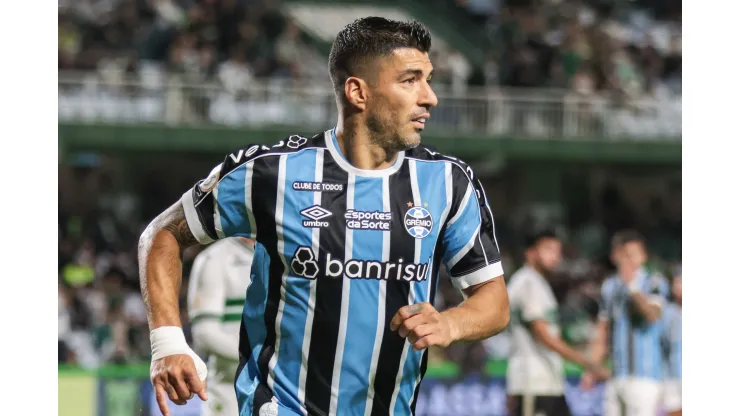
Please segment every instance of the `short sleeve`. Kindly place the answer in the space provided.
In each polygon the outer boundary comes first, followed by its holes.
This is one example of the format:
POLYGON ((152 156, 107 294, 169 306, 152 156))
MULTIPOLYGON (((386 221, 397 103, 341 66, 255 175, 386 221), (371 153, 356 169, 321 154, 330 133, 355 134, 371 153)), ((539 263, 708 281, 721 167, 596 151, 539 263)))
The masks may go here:
POLYGON ((223 262, 218 261, 207 253, 202 253, 195 259, 191 271, 188 292, 188 313, 191 324, 204 319, 220 319, 224 312, 225 289, 224 280, 225 272, 223 262))
POLYGON ((547 310, 552 306, 547 300, 544 288, 540 285, 532 284, 531 283, 527 286, 526 295, 522 297, 520 305, 521 305, 522 319, 524 322, 529 323, 539 319, 547 319, 547 310))
POLYGON ((256 228, 254 224, 251 206, 251 194, 254 163, 249 162, 268 148, 255 145, 244 150, 240 150, 227 156, 224 161, 213 169, 206 178, 200 181, 182 196, 181 201, 188 225, 195 238, 202 244, 209 244, 216 240, 233 236, 238 236, 256 239, 256 228))
POLYGON ((496 238, 492 212, 479 181, 471 179, 472 170, 467 170, 457 165, 453 174, 453 207, 450 212, 452 216, 447 222, 443 234, 443 243, 444 251, 443 258, 455 287, 461 290, 503 275, 503 269, 498 244, 496 238))

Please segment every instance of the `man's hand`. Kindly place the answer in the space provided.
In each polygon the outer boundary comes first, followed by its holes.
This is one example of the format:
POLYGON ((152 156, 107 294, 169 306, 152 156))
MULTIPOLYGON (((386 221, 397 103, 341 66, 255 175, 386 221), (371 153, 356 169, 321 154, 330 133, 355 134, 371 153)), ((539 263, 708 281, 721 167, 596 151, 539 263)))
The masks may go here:
POLYGON ((391 330, 395 331, 397 330, 400 336, 408 339, 414 350, 419 351, 434 345, 435 346, 446 347, 456 339, 452 322, 445 315, 440 313, 429 302, 425 302, 401 307, 391 320, 391 330))
POLYGON ((593 373, 589 372, 590 371, 585 371, 582 375, 580 382, 580 386, 582 389, 587 391, 592 389, 595 383, 596 379, 593 373))
POLYGON ((189 355, 183 354, 176 354, 167 356, 152 362, 150 370, 151 381, 154 387, 156 399, 163 416, 171 416, 167 404, 167 397, 178 405, 183 405, 197 394, 201 400, 207 400, 206 383, 200 379, 197 373, 193 359, 189 355))
POLYGON ((611 377, 611 372, 604 367, 597 365, 593 364, 588 366, 588 368, 582 375, 580 383, 581 389, 588 390, 592 389, 597 382, 604 381, 611 377))
POLYGON ((594 362, 588 361, 585 369, 589 376, 591 382, 604 381, 611 377, 611 372, 605 367, 594 362))

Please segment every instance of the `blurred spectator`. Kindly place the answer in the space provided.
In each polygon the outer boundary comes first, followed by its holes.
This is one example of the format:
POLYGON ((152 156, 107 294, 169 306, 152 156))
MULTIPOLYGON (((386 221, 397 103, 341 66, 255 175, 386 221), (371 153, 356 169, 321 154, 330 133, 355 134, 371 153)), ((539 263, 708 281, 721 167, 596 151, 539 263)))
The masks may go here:
POLYGON ((545 86, 550 88, 567 89, 568 87, 568 78, 565 71, 563 63, 557 59, 553 59, 551 62, 548 77, 547 75, 548 80, 545 86))
POLYGON ((484 81, 484 85, 489 86, 495 86, 499 84, 499 75, 500 69, 497 61, 495 56, 489 55, 486 60, 483 67, 484 81))
POLYGON ((290 22, 286 25, 286 29, 276 42, 276 56, 279 68, 281 72, 289 76, 301 76, 301 63, 307 60, 305 48, 300 38, 301 34, 299 29, 294 23, 290 22))
POLYGON ((244 50, 238 44, 232 48, 230 58, 224 62, 219 66, 218 73, 218 78, 227 91, 233 94, 236 94, 248 87, 249 83, 254 76, 247 63, 244 50))
POLYGON ((78 28, 74 23, 71 17, 60 12, 58 23, 58 41, 59 63, 59 69, 71 69, 75 67, 77 55, 80 51, 82 47, 82 39, 81 34, 78 28))
POLYGON ((469 63, 459 51, 451 51, 447 57, 447 65, 449 65, 451 76, 451 82, 453 91, 458 94, 462 94, 465 92, 467 84, 472 72, 472 69, 469 63))
MULTIPOLYGON (((204 62, 200 52, 199 54, 196 35, 191 34, 184 34, 176 40, 171 50, 170 61, 170 67, 172 72, 182 75, 185 81, 197 82, 203 79, 205 74, 209 71, 211 63, 207 61, 204 62), (207 64, 209 67, 204 67, 203 63, 207 64)), ((205 46, 204 51, 209 49, 205 46)))
POLYGON ((66 340, 71 330, 71 321, 68 296, 65 289, 62 284, 58 284, 58 346, 59 362, 68 362, 73 360, 70 356, 71 352, 66 344, 66 340))
POLYGON ((461 7, 466 9, 473 21, 480 24, 483 24, 493 16, 495 16, 499 11, 501 0, 456 0, 456 3, 461 7))
POLYGON ((577 94, 584 97, 588 97, 595 93, 596 89, 595 81, 592 73, 586 65, 582 65, 572 76, 571 89, 577 94))

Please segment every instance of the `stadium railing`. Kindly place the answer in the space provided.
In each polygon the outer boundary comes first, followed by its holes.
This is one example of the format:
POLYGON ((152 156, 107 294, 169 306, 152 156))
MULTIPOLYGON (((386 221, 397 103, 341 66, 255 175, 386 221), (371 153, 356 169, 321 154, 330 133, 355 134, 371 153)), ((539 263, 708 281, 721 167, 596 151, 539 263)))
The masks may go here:
MULTIPOLYGON (((189 82, 182 76, 157 76, 132 79, 103 77, 96 73, 59 73, 58 117, 60 122, 88 124, 161 124, 175 126, 200 125, 245 126, 254 127, 275 125, 321 128, 335 124, 336 114, 333 91, 328 84, 284 79, 255 80, 237 87, 227 87, 218 82, 189 82)), ((434 85, 439 101, 428 124, 429 132, 475 134, 484 137, 502 137, 549 139, 666 141, 681 142, 681 96, 659 99, 645 98, 625 100, 603 95, 582 96, 566 90, 471 88, 456 92, 443 85, 434 85)))

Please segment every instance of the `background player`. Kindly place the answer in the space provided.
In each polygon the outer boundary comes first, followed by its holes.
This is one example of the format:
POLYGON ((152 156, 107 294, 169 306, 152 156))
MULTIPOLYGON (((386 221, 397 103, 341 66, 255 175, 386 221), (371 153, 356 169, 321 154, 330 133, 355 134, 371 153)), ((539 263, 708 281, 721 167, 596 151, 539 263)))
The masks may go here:
POLYGON ((682 303, 682 275, 680 266, 674 271, 674 275, 671 287, 672 301, 667 305, 663 319, 664 323, 664 341, 666 349, 666 353, 667 375, 664 383, 663 402, 664 409, 668 412, 669 416, 680 416, 682 412, 682 303))
POLYGON ((269 260, 263 247, 252 240, 241 238, 229 238, 214 243, 196 257, 191 272, 188 294, 188 308, 195 348, 206 354, 209 373, 208 382, 209 400, 203 404, 203 416, 227 415, 231 416, 240 414, 234 389, 234 380, 239 361, 239 333, 247 288, 251 281, 260 280, 260 275, 266 275, 269 260))
MULTIPOLYGON (((663 275, 646 270, 647 253, 643 237, 635 231, 625 230, 615 234, 612 240, 612 260, 617 269, 616 273, 604 281, 601 292, 602 298, 596 332, 592 345, 592 358, 600 364, 610 351, 612 360, 614 378, 607 385, 605 391, 605 416, 655 416, 659 407, 662 388, 663 368, 661 337, 662 333, 660 320, 668 293, 668 284, 663 275)), ((584 387, 589 388, 595 379, 593 374, 586 372, 582 380, 584 387)))
POLYGON ((473 170, 463 162, 420 145, 421 132, 437 99, 429 83, 433 70, 429 55, 431 37, 424 25, 370 17, 351 22, 336 37, 329 59, 329 70, 335 89, 339 115, 336 127, 309 138, 293 135, 271 146, 251 145, 235 152, 147 227, 140 240, 139 258, 142 291, 148 308, 153 350, 151 376, 161 408, 168 397, 183 404, 195 393, 204 394, 199 366, 180 331, 177 296, 182 248, 231 236, 255 237, 270 254, 270 269, 259 299, 250 302, 249 295, 261 286, 250 286, 240 341, 240 369, 235 386, 242 415, 279 412, 286 415, 387 414, 412 415, 427 362, 427 346, 447 347, 451 342, 482 340, 503 330, 509 322, 509 306, 491 208, 473 170), (441 262, 446 263, 452 283, 468 297, 462 304, 439 313, 433 306, 441 262))
POLYGON ((565 390, 563 359, 576 363, 604 378, 608 375, 606 371, 569 346, 561 339, 558 318, 558 303, 548 280, 561 261, 562 245, 554 230, 543 229, 526 236, 525 265, 511 277, 508 287, 512 315, 511 332, 511 350, 507 371, 508 406, 511 415, 568 416, 570 411, 564 396, 565 390))

